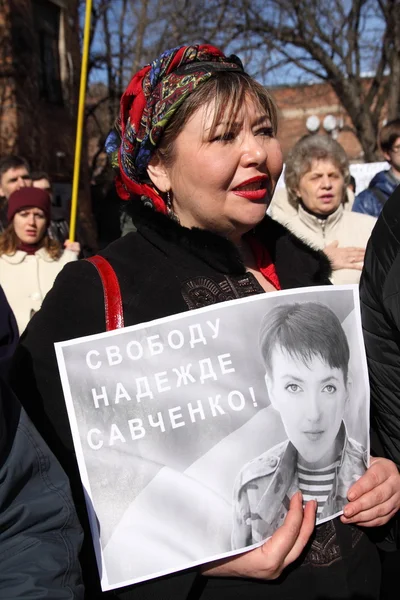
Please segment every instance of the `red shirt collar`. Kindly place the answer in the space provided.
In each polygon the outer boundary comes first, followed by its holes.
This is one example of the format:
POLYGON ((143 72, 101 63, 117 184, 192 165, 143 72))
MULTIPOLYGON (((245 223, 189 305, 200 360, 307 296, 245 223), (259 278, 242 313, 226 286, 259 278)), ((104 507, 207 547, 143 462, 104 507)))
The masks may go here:
POLYGON ((276 272, 274 263, 273 263, 269 253, 265 246, 260 243, 255 236, 249 236, 247 240, 254 255, 256 261, 257 267, 260 272, 277 290, 281 290, 281 287, 278 276, 276 272))

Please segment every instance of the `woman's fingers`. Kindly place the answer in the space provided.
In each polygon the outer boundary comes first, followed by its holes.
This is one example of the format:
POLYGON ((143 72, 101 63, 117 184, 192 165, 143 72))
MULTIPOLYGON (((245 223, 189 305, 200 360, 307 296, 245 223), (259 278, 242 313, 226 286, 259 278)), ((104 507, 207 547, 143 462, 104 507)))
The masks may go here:
POLYGON ((365 250, 361 248, 341 248, 337 250, 341 252, 341 258, 342 262, 347 266, 342 268, 354 268, 352 269, 361 268, 359 263, 362 263, 364 259, 365 254, 365 250))
POLYGON ((269 580, 276 579, 282 572, 284 568, 298 558, 307 544, 314 529, 316 509, 316 501, 308 502, 303 511, 301 492, 297 492, 291 499, 289 510, 283 525, 261 546, 245 553, 205 565, 201 569, 202 573, 208 576, 229 576, 248 577, 269 580))
POLYGON ((330 260, 332 264, 333 269, 336 270, 345 268, 361 270, 363 266, 360 264, 364 261, 365 249, 360 247, 338 247, 336 241, 324 247, 324 251, 330 260))
POLYGON ((288 513, 283 524, 261 548, 269 564, 270 578, 278 577, 284 568, 289 564, 298 558, 309 540, 314 528, 315 522, 316 503, 312 501, 308 503, 304 511, 303 510, 301 493, 297 492, 291 499, 290 506, 288 513))
POLYGON ((389 460, 387 465, 386 460, 382 458, 383 462, 377 462, 375 458, 371 458, 370 466, 366 471, 350 488, 347 495, 349 501, 352 503, 362 496, 380 485, 393 473, 392 467, 393 463, 389 460))
POLYGON ((371 459, 371 465, 364 475, 351 487, 348 493, 349 504, 345 506, 341 520, 345 523, 351 523, 369 526, 383 525, 390 520, 400 507, 400 476, 396 466, 392 461, 382 458, 371 459))
POLYGON ((292 549, 295 542, 300 532, 303 520, 303 515, 302 496, 301 492, 297 492, 291 499, 288 513, 282 526, 278 528, 269 540, 263 544, 262 548, 266 553, 269 558, 273 553, 281 564, 292 549))
POLYGON ((393 481, 393 485, 400 486, 400 477, 396 465, 391 460, 379 457, 374 457, 370 459, 370 466, 366 471, 350 488, 348 492, 348 498, 351 503, 370 491, 378 487, 383 483, 389 480, 393 481))
POLYGON ((390 509, 394 505, 390 502, 388 502, 371 509, 358 513, 356 517, 352 518, 347 518, 343 515, 340 520, 346 524, 353 524, 365 527, 377 527, 385 524, 397 513, 398 509, 397 507, 390 509))
POLYGON ((284 564, 285 567, 295 561, 301 554, 308 543, 315 527, 317 501, 308 501, 304 509, 304 513, 303 520, 299 534, 293 547, 286 557, 284 564))
POLYGON ((79 242, 75 242, 68 240, 67 239, 64 243, 65 250, 66 249, 67 249, 78 254, 79 254, 80 250, 80 244, 79 242))
POLYGON ((389 481, 368 492, 355 501, 348 504, 344 509, 342 521, 347 523, 362 524, 366 525, 374 521, 379 520, 381 525, 387 522, 399 508, 400 502, 400 494, 390 482, 389 481))

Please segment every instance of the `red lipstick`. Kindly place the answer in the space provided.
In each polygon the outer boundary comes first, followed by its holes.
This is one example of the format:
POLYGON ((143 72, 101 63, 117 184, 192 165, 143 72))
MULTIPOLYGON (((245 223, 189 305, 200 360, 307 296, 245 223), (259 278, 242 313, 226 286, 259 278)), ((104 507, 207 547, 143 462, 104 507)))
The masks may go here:
POLYGON ((233 190, 234 193, 239 196, 246 198, 250 200, 260 200, 264 198, 266 196, 267 192, 266 188, 262 188, 258 190, 243 190, 241 191, 237 190, 233 190))
POLYGON ((267 190, 267 186, 266 184, 268 179, 266 175, 256 176, 247 180, 243 182, 237 186, 232 190, 235 194, 239 196, 244 197, 250 200, 262 200, 266 196, 267 190))

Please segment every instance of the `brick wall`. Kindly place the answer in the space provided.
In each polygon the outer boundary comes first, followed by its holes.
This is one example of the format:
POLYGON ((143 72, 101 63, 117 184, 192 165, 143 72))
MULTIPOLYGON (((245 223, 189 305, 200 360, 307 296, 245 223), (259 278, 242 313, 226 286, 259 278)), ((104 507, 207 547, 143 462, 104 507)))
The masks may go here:
POLYGON ((327 135, 322 126, 323 118, 329 114, 334 116, 342 125, 342 129, 338 131, 336 139, 345 149, 351 162, 363 162, 363 156, 362 149, 355 135, 350 131, 346 131, 346 127, 351 128, 350 119, 331 87, 327 84, 300 85, 289 87, 279 87, 271 88, 270 91, 278 106, 279 112, 279 122, 278 137, 281 143, 285 159, 288 152, 298 139, 309 133, 306 126, 307 117, 315 115, 320 119, 321 125, 318 134, 327 135))
POLYGON ((15 146, 17 121, 16 120, 16 110, 15 87, 12 75, 11 31, 10 18, 10 7, 7 0, 0 0, 0 156, 12 152, 15 146))
POLYGON ((4 31, 8 37, 8 45, 1 62, 0 98, 7 97, 9 101, 2 105, 0 116, 0 153, 16 152, 27 158, 34 170, 47 170, 54 180, 64 181, 71 180, 73 169, 73 155, 75 143, 76 107, 78 92, 80 63, 77 0, 9 0, 0 0, 0 27, 4 22, 4 31), (50 48, 43 49, 44 42, 38 26, 38 13, 43 18, 46 26, 47 13, 52 17, 60 15, 59 25, 60 31, 58 43, 53 54, 59 53, 59 65, 61 96, 57 101, 48 96, 41 75, 43 63, 40 58, 50 48))

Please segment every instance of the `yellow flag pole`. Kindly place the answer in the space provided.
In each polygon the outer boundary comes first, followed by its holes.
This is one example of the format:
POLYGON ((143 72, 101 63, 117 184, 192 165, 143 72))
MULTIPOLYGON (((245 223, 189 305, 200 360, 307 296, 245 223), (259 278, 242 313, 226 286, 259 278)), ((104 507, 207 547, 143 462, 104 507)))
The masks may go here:
POLYGON ((69 239, 74 242, 76 229, 76 220, 78 200, 79 181, 84 119, 88 65, 92 4, 92 0, 86 0, 85 22, 84 31, 80 84, 78 110, 76 137, 74 165, 72 193, 71 206, 69 239))

